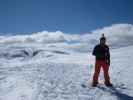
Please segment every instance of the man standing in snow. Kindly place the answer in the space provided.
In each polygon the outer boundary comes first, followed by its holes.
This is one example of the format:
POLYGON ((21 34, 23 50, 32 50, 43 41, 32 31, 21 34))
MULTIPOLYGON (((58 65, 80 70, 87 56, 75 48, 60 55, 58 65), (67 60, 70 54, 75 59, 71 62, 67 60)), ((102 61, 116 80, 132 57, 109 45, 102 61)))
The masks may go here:
POLYGON ((92 54, 94 55, 96 59, 95 66, 95 71, 93 77, 93 81, 92 86, 96 87, 98 83, 98 79, 101 67, 103 68, 105 81, 105 85, 108 86, 112 86, 111 82, 110 81, 109 73, 108 72, 110 64, 110 54, 108 45, 106 45, 106 39, 104 35, 104 33, 100 39, 100 44, 96 45, 94 49, 92 54))

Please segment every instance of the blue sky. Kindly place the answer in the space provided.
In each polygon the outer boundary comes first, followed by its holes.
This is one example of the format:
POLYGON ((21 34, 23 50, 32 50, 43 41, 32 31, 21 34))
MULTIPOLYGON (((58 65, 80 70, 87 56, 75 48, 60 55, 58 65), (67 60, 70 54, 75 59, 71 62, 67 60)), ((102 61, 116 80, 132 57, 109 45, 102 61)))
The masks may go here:
POLYGON ((43 30, 50 31, 55 31, 59 30, 66 33, 86 33, 101 27, 107 26, 112 24, 125 23, 133 24, 133 0, 0 0, 0 33, 10 34, 11 33, 29 33, 43 31, 43 30))

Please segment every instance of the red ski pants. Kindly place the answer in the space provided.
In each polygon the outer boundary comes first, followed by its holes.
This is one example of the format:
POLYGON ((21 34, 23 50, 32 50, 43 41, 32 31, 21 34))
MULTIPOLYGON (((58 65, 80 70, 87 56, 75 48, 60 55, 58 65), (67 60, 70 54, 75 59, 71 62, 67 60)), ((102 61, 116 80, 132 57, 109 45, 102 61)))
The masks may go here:
POLYGON ((108 83, 106 84, 110 83, 110 79, 108 71, 109 69, 109 65, 103 60, 96 60, 95 65, 95 71, 93 77, 93 83, 98 83, 98 79, 101 67, 103 68, 104 73, 105 83, 108 83))

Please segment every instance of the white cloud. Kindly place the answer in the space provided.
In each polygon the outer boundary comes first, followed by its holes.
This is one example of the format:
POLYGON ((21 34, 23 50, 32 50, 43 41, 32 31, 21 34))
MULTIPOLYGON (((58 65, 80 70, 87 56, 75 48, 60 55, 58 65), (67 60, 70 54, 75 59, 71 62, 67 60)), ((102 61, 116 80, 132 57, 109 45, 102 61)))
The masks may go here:
POLYGON ((133 45, 133 25, 131 24, 114 24, 114 25, 102 28, 103 29, 98 29, 94 31, 92 31, 93 35, 98 35, 96 36, 100 37, 102 33, 105 33, 106 38, 107 36, 108 42, 109 44, 113 46, 120 46, 124 45, 122 46, 127 45, 133 45))
POLYGON ((57 43, 69 41, 79 40, 80 36, 78 35, 74 35, 66 34, 62 32, 58 31, 54 32, 43 31, 43 32, 34 33, 30 35, 22 35, 8 36, 0 36, 0 40, 1 38, 0 43, 10 44, 8 43, 12 44, 13 43, 29 43, 33 42, 34 44, 34 42, 41 43, 57 43))
POLYGON ((51 44, 55 44, 59 47, 65 48, 72 49, 79 51, 85 51, 92 50, 93 46, 98 43, 102 33, 105 33, 105 35, 107 38, 108 44, 112 47, 117 47, 122 46, 133 45, 133 25, 131 24, 115 24, 113 25, 104 27, 100 29, 97 29, 91 32, 91 34, 87 33, 89 34, 79 35, 80 34, 74 35, 70 34, 66 34, 60 31, 52 32, 45 31, 31 34, 29 35, 24 35, 6 36, 0 36, 0 43, 3 44, 12 44, 16 43, 20 44, 21 43, 25 44, 30 43, 36 43, 51 44), (77 42, 74 42, 75 41, 77 42))
POLYGON ((91 34, 86 34, 81 36, 82 42, 87 42, 88 44, 92 49, 93 46, 91 45, 97 44, 99 41, 99 39, 103 33, 104 33, 107 38, 107 40, 108 44, 112 47, 118 47, 122 46, 133 45, 133 25, 131 24, 115 24, 113 25, 104 27, 100 29, 97 29, 91 32, 91 34))

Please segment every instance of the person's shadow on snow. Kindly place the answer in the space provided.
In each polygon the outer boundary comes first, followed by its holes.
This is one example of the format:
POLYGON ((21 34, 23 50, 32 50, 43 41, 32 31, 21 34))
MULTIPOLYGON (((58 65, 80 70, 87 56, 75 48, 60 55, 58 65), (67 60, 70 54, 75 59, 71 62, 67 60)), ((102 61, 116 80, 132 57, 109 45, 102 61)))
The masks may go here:
POLYGON ((108 87, 111 89, 107 89, 103 87, 98 87, 101 89, 106 92, 110 92, 110 93, 118 98, 118 100, 133 100, 133 97, 123 93, 119 90, 118 90, 114 87, 108 87))

